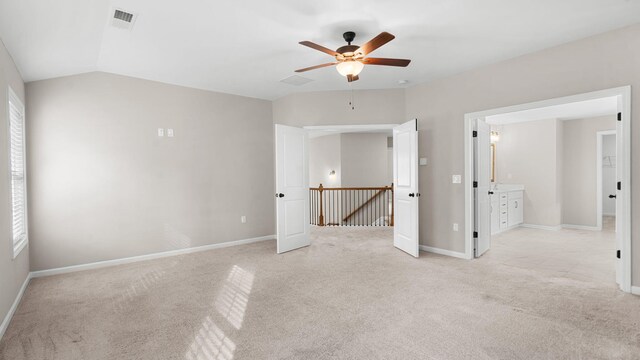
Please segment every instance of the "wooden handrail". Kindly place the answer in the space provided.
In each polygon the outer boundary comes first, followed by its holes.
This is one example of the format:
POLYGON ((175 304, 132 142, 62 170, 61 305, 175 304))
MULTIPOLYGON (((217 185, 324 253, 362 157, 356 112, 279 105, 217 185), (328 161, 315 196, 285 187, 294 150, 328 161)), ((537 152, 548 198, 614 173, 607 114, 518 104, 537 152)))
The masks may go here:
MULTIPOLYGON (((345 222, 359 211, 366 206, 376 198, 380 195, 388 190, 388 189, 389 188, 385 187, 381 189, 369 199, 353 211, 343 219, 343 222, 345 222)), ((369 188, 373 190, 378 189, 376 188, 369 188)))
POLYGON ((327 188, 321 184, 317 187, 309 187, 311 224, 319 226, 386 226, 393 226, 394 220, 393 198, 394 186, 370 187, 341 187, 327 188), (369 224, 372 220, 376 220, 376 225, 369 224), (342 218, 346 212, 351 212, 346 217, 342 218), (382 201, 377 200, 382 197, 382 201))
POLYGON ((321 184, 320 187, 316 188, 311 187, 308 189, 313 190, 364 190, 392 190, 392 187, 388 186, 382 187, 343 187, 331 188, 323 187, 321 184))

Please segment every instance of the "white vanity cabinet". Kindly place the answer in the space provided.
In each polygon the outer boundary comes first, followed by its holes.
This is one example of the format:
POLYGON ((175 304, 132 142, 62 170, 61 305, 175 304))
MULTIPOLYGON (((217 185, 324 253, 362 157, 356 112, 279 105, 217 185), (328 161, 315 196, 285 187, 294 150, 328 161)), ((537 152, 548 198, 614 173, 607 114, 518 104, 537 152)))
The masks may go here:
POLYGON ((523 191, 508 192, 508 227, 511 227, 519 225, 523 222, 523 191))
POLYGON ((517 185, 499 185, 493 192, 491 196, 491 233, 495 234, 517 226, 523 223, 523 203, 524 187, 517 185))

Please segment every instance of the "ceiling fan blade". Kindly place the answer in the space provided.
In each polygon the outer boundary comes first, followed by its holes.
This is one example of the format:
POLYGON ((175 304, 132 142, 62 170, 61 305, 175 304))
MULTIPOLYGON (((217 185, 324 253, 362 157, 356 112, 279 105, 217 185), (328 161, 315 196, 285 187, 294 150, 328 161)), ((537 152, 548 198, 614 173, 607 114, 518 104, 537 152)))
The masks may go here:
POLYGON ((320 45, 314 43, 310 41, 302 41, 298 43, 300 44, 311 48, 328 54, 335 57, 335 56, 340 55, 340 54, 335 51, 320 45))
POLYGON ((387 32, 382 32, 368 42, 363 45, 357 50, 355 52, 363 55, 367 55, 395 38, 395 36, 387 32))
POLYGON ((320 68, 331 66, 337 64, 337 62, 333 62, 335 63, 327 63, 314 66, 301 69, 295 70, 295 72, 304 72, 320 68))
POLYGON ((347 75, 347 78, 348 82, 351 82, 359 80, 359 76, 357 75, 347 75))
POLYGON ((369 65, 380 65, 391 66, 404 67, 408 66, 411 61, 412 60, 404 59, 382 58, 366 58, 362 60, 363 63, 369 65))

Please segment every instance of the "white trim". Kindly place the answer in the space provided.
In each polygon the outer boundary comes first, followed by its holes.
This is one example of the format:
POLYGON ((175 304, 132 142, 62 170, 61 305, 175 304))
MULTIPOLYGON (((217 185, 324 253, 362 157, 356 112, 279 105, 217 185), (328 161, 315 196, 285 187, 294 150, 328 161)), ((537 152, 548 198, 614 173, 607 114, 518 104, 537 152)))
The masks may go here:
POLYGON ((526 228, 537 229, 542 230, 553 231, 557 231, 561 230, 563 226, 562 225, 550 226, 541 225, 535 224, 522 224, 519 226, 526 228))
POLYGON ((17 295, 13 303, 5 317, 2 322, 0 326, 0 340, 1 340, 7 329, 10 323, 12 318, 20 303, 29 282, 32 277, 30 272, 26 278, 17 295))
POLYGON ((592 231, 600 231, 602 230, 602 226, 588 226, 582 225, 566 224, 562 224, 562 228, 567 229, 583 230, 592 231))
POLYGON ((617 166, 622 166, 623 177, 617 180, 623 183, 622 190, 617 192, 617 200, 622 202, 622 214, 616 214, 617 218, 621 225, 618 231, 622 239, 621 259, 622 269, 620 289, 625 292, 630 292, 632 283, 631 274, 632 263, 631 250, 631 134, 631 86, 620 87, 562 97, 476 112, 468 113, 464 115, 465 183, 465 252, 468 256, 473 255, 473 238, 472 231, 474 215, 471 180, 474 174, 473 165, 473 152, 471 132, 472 128, 472 122, 476 119, 499 114, 532 109, 588 100, 617 96, 619 100, 619 106, 622 117, 621 130, 617 133, 616 140, 623 148, 622 154, 618 154, 617 166))
POLYGON ((85 264, 64 267, 37 271, 32 272, 31 275, 34 278, 54 275, 106 267, 137 262, 148 260, 187 254, 221 248, 249 244, 262 241, 275 239, 275 235, 268 235, 259 237, 213 244, 168 251, 118 259, 108 260, 85 264))
POLYGON ((423 251, 424 251, 441 255, 464 259, 469 259, 466 253, 453 251, 439 248, 432 247, 424 245, 419 245, 419 249, 423 251))
POLYGON ((596 132, 596 147, 597 145, 596 154, 596 193, 597 201, 596 214, 597 224, 595 230, 602 230, 603 204, 603 170, 602 166, 603 152, 603 142, 604 136, 611 135, 616 136, 617 132, 615 129, 613 130, 600 131, 596 132))
POLYGON ((640 286, 632 286, 631 289, 631 293, 634 295, 639 295, 640 297, 640 286))
POLYGON ((374 130, 388 130, 392 131, 399 124, 367 124, 365 125, 333 125, 311 126, 304 126, 303 129, 314 131, 334 131, 357 132, 364 132, 374 130))

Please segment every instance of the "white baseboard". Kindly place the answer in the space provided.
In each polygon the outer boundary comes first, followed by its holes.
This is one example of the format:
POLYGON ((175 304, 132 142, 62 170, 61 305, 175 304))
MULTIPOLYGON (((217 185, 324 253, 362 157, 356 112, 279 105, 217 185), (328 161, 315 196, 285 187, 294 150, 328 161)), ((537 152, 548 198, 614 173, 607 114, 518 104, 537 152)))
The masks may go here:
POLYGON ((275 239, 276 235, 268 235, 259 237, 200 246, 149 254, 131 257, 102 261, 92 263, 56 268, 31 272, 31 277, 34 278, 80 271, 100 268, 136 262, 186 254, 228 247, 248 244, 262 241, 275 239))
POLYGON ((640 286, 632 286, 631 289, 631 293, 635 295, 639 295, 640 297, 640 286))
POLYGON ((31 273, 29 273, 26 278, 15 299, 13 303, 5 317, 0 325, 0 340, 3 336, 8 327, 11 320, 21 300, 29 282, 31 278, 31 273))
POLYGON ((529 228, 536 229, 554 231, 558 231, 562 229, 562 225, 553 226, 549 226, 533 224, 521 224, 520 226, 525 228, 529 228))
POLYGON ((449 256, 457 258, 465 259, 469 259, 468 258, 465 253, 448 250, 428 246, 424 245, 419 245, 420 250, 437 254, 449 256))
POLYGON ((581 230, 596 231, 601 231, 602 229, 601 227, 593 226, 576 225, 570 224, 562 224, 562 228, 571 229, 581 230))

